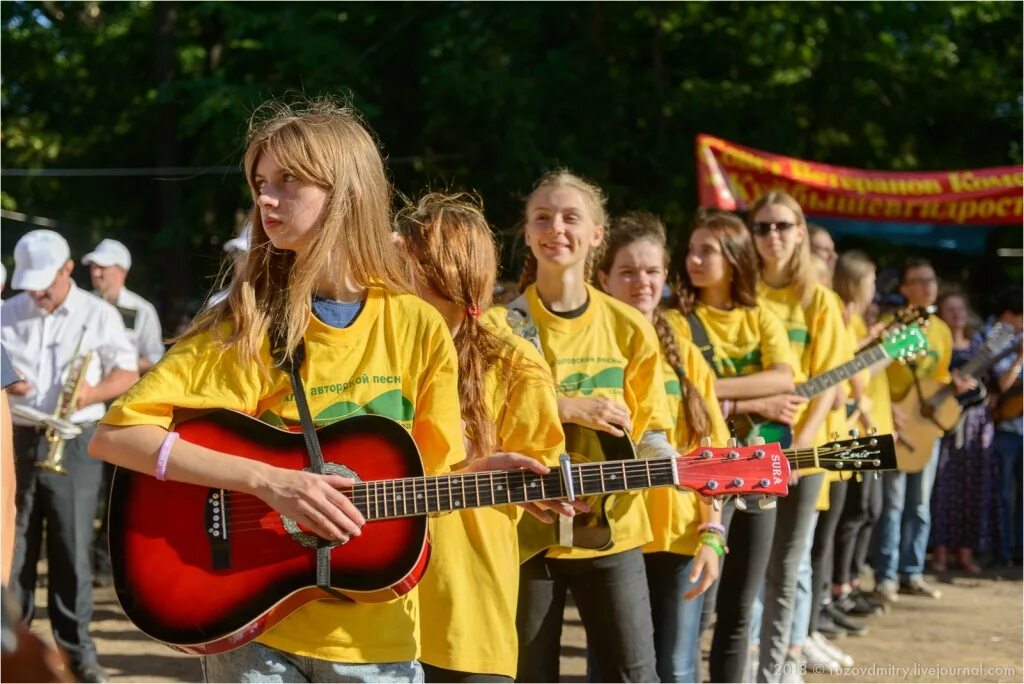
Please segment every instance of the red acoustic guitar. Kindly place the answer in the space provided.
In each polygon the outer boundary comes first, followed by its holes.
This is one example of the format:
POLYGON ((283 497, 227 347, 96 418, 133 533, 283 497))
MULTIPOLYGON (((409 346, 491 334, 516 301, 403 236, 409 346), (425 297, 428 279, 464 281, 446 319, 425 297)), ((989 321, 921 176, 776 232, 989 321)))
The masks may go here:
MULTIPOLYGON (((110 492, 109 539, 116 593, 126 615, 141 631, 183 652, 214 655, 244 645, 308 602, 330 597, 315 585, 317 539, 252 495, 167 481, 119 467, 110 492)), ((691 457, 570 464, 567 458, 545 477, 523 471, 495 471, 425 477, 416 444, 401 425, 382 416, 360 415, 318 429, 326 471, 359 479, 348 495, 368 521, 361 536, 331 549, 331 586, 347 598, 364 603, 392 600, 412 590, 424 573, 430 555, 425 514, 675 485, 691 488, 705 495, 753 494, 786 495, 790 464, 777 445, 697 449, 691 457)), ((273 427, 236 412, 218 411, 178 424, 175 429, 189 442, 285 468, 308 469, 309 463, 302 434, 273 427)))

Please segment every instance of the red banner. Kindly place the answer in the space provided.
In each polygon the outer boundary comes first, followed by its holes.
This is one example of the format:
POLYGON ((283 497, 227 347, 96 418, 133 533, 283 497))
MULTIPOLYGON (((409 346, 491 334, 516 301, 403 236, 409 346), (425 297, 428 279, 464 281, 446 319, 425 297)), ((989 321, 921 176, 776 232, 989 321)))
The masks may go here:
POLYGON ((773 154, 739 145, 701 133, 696 139, 696 148, 700 205, 735 211, 745 211, 757 198, 773 189, 785 190, 800 203, 806 214, 888 222, 966 224, 1021 224, 1024 217, 1024 166, 1010 166, 958 171, 926 172, 880 172, 834 166, 773 154))

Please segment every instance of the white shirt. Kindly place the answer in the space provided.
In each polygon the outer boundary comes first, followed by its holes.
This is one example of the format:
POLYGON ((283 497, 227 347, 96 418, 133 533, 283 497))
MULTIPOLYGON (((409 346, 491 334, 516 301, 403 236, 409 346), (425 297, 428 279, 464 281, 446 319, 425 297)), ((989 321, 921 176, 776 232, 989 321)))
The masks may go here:
POLYGON ((153 364, 159 361, 165 350, 162 339, 160 322, 158 314, 154 306, 136 293, 122 287, 115 306, 122 311, 122 318, 126 328, 128 337, 136 348, 138 356, 148 359, 153 364))
MULTIPOLYGON (((94 295, 81 290, 73 283, 64 303, 51 314, 40 308, 26 292, 4 301, 0 314, 0 337, 15 369, 33 388, 24 396, 8 395, 12 404, 26 404, 49 414, 54 414, 78 341, 83 340, 79 355, 94 349, 93 358, 85 372, 85 381, 94 386, 116 368, 132 371, 138 370, 138 355, 126 332, 121 315, 114 306, 94 295)), ((80 424, 99 421, 105 413, 104 403, 98 402, 85 407, 70 416, 72 422, 80 424)), ((29 424, 18 418, 14 418, 15 424, 29 424)))

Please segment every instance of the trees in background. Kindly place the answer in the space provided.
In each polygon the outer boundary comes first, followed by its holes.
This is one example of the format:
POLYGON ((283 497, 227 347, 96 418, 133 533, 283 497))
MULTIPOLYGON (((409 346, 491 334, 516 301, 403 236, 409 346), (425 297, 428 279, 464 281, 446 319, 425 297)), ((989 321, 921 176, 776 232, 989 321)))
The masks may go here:
MULTIPOLYGON (((848 166, 896 170, 962 168, 1022 162, 1021 3, 481 3, 8 2, 2 4, 2 161, 5 169, 110 169, 164 167, 237 167, 248 111, 267 97, 299 92, 348 96, 378 134, 399 190, 410 195, 428 186, 478 189, 493 223, 505 236, 507 267, 515 258, 511 237, 528 185, 544 170, 563 163, 600 182, 609 193, 612 209, 647 208, 663 215, 671 229, 679 230, 696 204, 693 137, 703 131, 766 150, 848 166)), ((213 173, 3 177, 2 208, 58 220, 78 254, 106 235, 124 239, 136 256, 132 285, 160 300, 173 321, 205 291, 222 255, 217 245, 230 236, 250 202, 241 173, 217 169, 213 173)), ((4 221, 3 252, 9 254, 24 225, 4 221)))

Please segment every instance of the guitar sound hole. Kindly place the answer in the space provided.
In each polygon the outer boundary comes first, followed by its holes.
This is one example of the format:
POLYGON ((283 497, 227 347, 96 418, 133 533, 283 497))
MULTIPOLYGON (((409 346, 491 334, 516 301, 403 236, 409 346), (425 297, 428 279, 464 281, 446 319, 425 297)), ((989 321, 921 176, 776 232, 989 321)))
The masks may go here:
MULTIPOLYGON (((334 548, 347 542, 325 540, 318 536, 302 529, 297 522, 286 516, 279 514, 285 530, 294 541, 307 548, 315 549, 319 547, 322 542, 327 542, 328 548, 334 548)), ((324 473, 351 478, 357 482, 362 481, 355 472, 343 465, 327 461, 324 465, 324 473)), ((312 473, 312 468, 308 467, 303 470, 312 473)))

